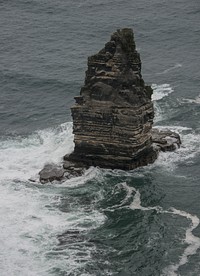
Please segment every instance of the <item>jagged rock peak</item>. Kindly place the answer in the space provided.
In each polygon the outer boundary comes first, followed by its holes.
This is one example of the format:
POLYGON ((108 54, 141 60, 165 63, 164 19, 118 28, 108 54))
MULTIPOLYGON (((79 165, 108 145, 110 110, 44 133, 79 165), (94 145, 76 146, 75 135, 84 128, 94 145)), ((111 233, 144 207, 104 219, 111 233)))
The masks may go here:
POLYGON ((108 100, 117 106, 119 100, 121 105, 120 99, 122 98, 124 105, 134 105, 138 106, 138 104, 143 105, 146 101, 150 101, 152 93, 152 90, 150 86, 145 86, 141 73, 141 62, 139 53, 136 51, 135 46, 134 37, 132 29, 127 28, 119 30, 112 35, 110 41, 105 44, 105 47, 96 54, 88 58, 88 70, 86 71, 85 84, 82 88, 79 96, 75 98, 78 104, 84 103, 87 104, 89 99, 94 100, 108 100), (115 96, 113 94, 113 89, 116 89, 115 96))
MULTIPOLYGON (((126 56, 128 60, 130 60, 134 59, 134 52, 135 54, 137 53, 135 47, 134 37, 133 30, 131 29, 126 28, 126 29, 117 30, 117 32, 113 33, 109 42, 106 43, 104 48, 100 51, 99 50, 99 54, 107 54, 108 59, 109 58, 113 58, 113 56, 115 56, 124 54, 124 58, 126 56)), ((135 58, 138 58, 139 56, 140 55, 135 55, 135 58)))

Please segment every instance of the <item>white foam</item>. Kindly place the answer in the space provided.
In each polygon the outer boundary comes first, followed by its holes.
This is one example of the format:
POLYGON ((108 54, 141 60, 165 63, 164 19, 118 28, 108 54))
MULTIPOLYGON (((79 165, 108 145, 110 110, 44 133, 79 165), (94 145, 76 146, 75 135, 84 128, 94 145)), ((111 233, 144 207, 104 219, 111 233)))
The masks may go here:
POLYGON ((163 98, 167 96, 173 92, 174 92, 174 89, 169 85, 171 84, 163 84, 159 85, 155 84, 152 84, 151 86, 153 90, 152 100, 155 101, 161 100, 163 98))
MULTIPOLYGON (((60 162, 63 155, 73 150, 73 146, 72 123, 65 123, 58 127, 39 131, 26 138, 20 137, 19 138, 0 141, 0 218, 0 245, 1 249, 0 256, 0 276, 14 276, 18 275, 23 276, 34 276, 38 275, 45 276, 50 275, 55 268, 65 271, 67 270, 69 274, 74 275, 91 260, 91 252, 96 249, 94 245, 87 247, 82 241, 82 248, 75 245, 59 251, 57 235, 61 234, 69 229, 75 229, 81 232, 84 232, 99 226, 105 221, 104 215, 92 208, 96 199, 91 204, 91 208, 86 210, 82 207, 76 208, 69 212, 63 212, 58 209, 63 195, 60 189, 61 185, 53 184, 44 186, 28 182, 28 179, 38 173, 45 163, 54 162, 60 162)), ((76 181, 70 180, 61 187, 63 188, 81 185, 99 173, 97 169, 92 168, 85 172, 85 176, 76 178, 76 181)), ((97 198, 102 195, 97 194, 97 198)))
POLYGON ((151 207, 143 207, 141 204, 140 194, 138 190, 137 190, 133 187, 128 186, 126 182, 123 182, 116 185, 117 188, 123 189, 126 191, 126 195, 124 199, 119 203, 121 204, 113 205, 112 207, 106 208, 106 210, 113 211, 117 208, 118 209, 125 208, 129 208, 133 210, 135 210, 139 209, 144 211, 147 210, 155 210, 159 211, 160 209, 160 207, 159 206, 151 207), (129 200, 132 199, 131 203, 129 203, 129 200))
MULTIPOLYGON (((89 169, 85 171, 85 173, 81 176, 65 180, 66 181, 62 182, 62 187, 74 187, 82 185, 86 182, 92 179, 98 178, 98 180, 99 180, 101 176, 101 172, 99 168, 97 167, 90 167, 89 169)), ((60 186, 60 184, 56 184, 59 186, 60 186)))
POLYGON ((95 210, 88 212, 81 208, 77 211, 65 213, 52 206, 58 205, 60 199, 59 195, 51 194, 46 194, 37 190, 22 188, 14 192, 13 187, 6 185, 1 190, 0 198, 1 202, 0 214, 1 218, 0 230, 1 236, 0 240, 1 252, 0 257, 1 261, 0 272, 1 276, 9 275, 14 276, 18 274, 23 276, 32 275, 49 275, 52 268, 57 268, 66 270, 66 266, 72 274, 87 262, 90 262, 91 255, 91 251, 95 250, 93 245, 89 249, 82 244, 82 249, 69 247, 65 252, 60 252, 59 258, 55 257, 58 252, 57 245, 58 241, 56 236, 64 232, 69 229, 75 229, 79 231, 85 231, 99 226, 105 220, 104 216, 95 210), (83 252, 84 262, 81 262, 81 256, 78 255, 83 252), (48 256, 53 254, 56 254, 51 258, 48 256), (65 255, 69 256, 66 259, 65 255))
POLYGON ((129 208, 133 210, 138 210, 146 211, 155 210, 160 213, 164 213, 171 214, 183 217, 184 217, 192 222, 186 230, 185 239, 182 241, 188 245, 179 259, 179 263, 171 265, 164 269, 163 274, 164 275, 171 276, 175 276, 177 275, 176 271, 180 268, 179 267, 187 263, 188 261, 189 256, 194 255, 195 255, 197 251, 200 247, 200 238, 195 236, 192 232, 195 228, 199 226, 200 221, 198 217, 195 215, 190 214, 184 211, 173 208, 172 208, 168 210, 164 210, 161 206, 157 206, 143 207, 141 204, 140 192, 136 189, 133 187, 128 186, 126 182, 124 182, 119 184, 126 192, 127 193, 125 197, 119 205, 113 207, 123 206, 123 208, 129 208), (131 197, 132 195, 133 199, 131 203, 129 203, 128 202, 128 201, 131 197), (129 204, 127 206, 123 205, 127 203, 129 204))
POLYGON ((122 190, 120 189, 125 189, 127 193, 125 197, 119 204, 115 205, 114 205, 111 207, 106 208, 106 210, 113 211, 117 208, 120 209, 120 208, 124 208, 124 205, 126 205, 130 198, 131 200, 134 189, 133 191, 134 188, 130 187, 125 183, 127 182, 123 182, 121 183, 120 183, 115 186, 115 191, 114 189, 113 194, 116 193, 116 189, 122 190))
MULTIPOLYGON (((46 259, 45 254, 49 251, 47 250, 58 243, 55 238, 55 234, 65 229, 66 224, 66 215, 58 211, 50 211, 44 206, 50 204, 53 197, 46 197, 38 191, 29 190, 18 186, 16 191, 12 186, 8 184, 2 187, 1 188, 1 227, 1 257, 2 263, 0 269, 0 275, 37 275, 44 267, 44 259, 46 259)), ((41 273, 41 275, 45 275, 45 273, 41 273)))
MULTIPOLYGON (((128 207, 133 210, 135 210, 139 209, 145 211, 151 210, 155 210, 160 211, 161 209, 162 208, 158 206, 150 207, 144 207, 141 205, 141 201, 140 194, 139 190, 138 190, 133 187, 128 186, 126 183, 126 182, 123 183, 123 187, 127 192, 128 198, 135 193, 132 201, 128 207)), ((127 196, 126 197, 127 199, 127 196)))
POLYGON ((26 138, 19 137, 15 139, 11 139, 0 142, 0 169, 1 179, 18 179, 26 181, 32 176, 38 173, 41 169, 45 163, 55 162, 56 163, 61 161, 63 154, 73 151, 73 146, 72 123, 65 123, 54 129, 50 128, 45 130, 39 131, 33 134, 26 138))
MULTIPOLYGON (((154 104, 155 115, 154 119, 154 123, 160 122, 161 121, 165 119, 167 114, 163 108, 163 107, 160 106, 160 100, 166 97, 170 94, 174 92, 174 89, 169 85, 171 84, 163 84, 159 85, 155 84, 152 84, 153 93, 152 96, 152 100, 154 104)), ((168 106, 168 110, 169 112, 169 108, 168 106)))
POLYGON ((184 98, 179 101, 182 103, 191 103, 194 104, 192 103, 196 104, 200 104, 200 95, 199 95, 194 99, 184 98))
POLYGON ((160 106, 158 102, 154 101, 154 113, 155 111, 154 119, 154 123, 156 123, 160 122, 165 119, 166 119, 167 115, 164 111, 160 106))

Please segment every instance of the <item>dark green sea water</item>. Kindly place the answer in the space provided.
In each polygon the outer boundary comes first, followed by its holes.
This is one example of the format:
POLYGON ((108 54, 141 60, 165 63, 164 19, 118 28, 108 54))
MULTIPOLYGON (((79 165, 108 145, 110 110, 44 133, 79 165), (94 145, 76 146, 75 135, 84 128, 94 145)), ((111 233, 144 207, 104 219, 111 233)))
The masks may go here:
POLYGON ((69 0, 46 1, 42 0, 0 0, 0 249, 0 276, 101 276, 108 275, 131 276, 200 276, 200 228, 199 224, 200 212, 200 127, 199 123, 200 113, 200 4, 197 0, 143 1, 69 0), (87 57, 101 49, 115 30, 124 27, 130 27, 134 29, 137 48, 140 53, 143 64, 142 72, 145 82, 151 84, 154 89, 155 123, 159 128, 166 127, 181 133, 182 147, 171 153, 163 153, 153 165, 128 172, 90 168, 84 176, 72 179, 65 182, 42 185, 37 181, 33 184, 29 179, 37 179, 37 174, 46 162, 60 162, 64 154, 73 150, 73 140, 70 107, 73 103, 73 97, 79 94, 87 64, 87 57))

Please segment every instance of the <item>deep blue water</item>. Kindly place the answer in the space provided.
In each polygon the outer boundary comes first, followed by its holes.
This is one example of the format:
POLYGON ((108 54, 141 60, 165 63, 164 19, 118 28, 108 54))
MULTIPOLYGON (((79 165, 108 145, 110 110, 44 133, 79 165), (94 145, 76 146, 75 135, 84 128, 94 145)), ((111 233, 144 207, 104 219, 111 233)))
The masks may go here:
POLYGON ((0 218, 0 275, 7 276, 85 275, 156 276, 164 275, 200 276, 200 228, 199 224, 200 212, 200 175, 199 171, 200 159, 200 88, 200 3, 196 0, 153 1, 89 0, 82 1, 62 0, 53 1, 35 0, 0 0, 0 218), (37 178, 38 172, 46 162, 60 162, 63 155, 73 150, 73 140, 70 107, 74 102, 73 97, 78 94, 83 83, 88 57, 101 49, 117 28, 130 27, 134 29, 136 44, 142 60, 142 73, 144 80, 154 88, 155 124, 160 127, 167 127, 180 133, 182 140, 182 147, 173 153, 162 153, 155 164, 130 172, 114 171, 91 168, 81 177, 60 184, 42 185, 28 180, 37 178))

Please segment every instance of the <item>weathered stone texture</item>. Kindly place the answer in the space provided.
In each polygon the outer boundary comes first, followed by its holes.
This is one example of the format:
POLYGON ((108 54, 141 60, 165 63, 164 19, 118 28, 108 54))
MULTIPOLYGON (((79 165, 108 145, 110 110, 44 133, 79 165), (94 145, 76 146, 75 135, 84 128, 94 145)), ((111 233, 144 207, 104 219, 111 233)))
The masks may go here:
POLYGON ((86 71, 85 84, 81 89, 80 96, 75 97, 76 103, 72 108, 74 141, 75 145, 74 152, 69 156, 69 160, 81 162, 86 165, 91 165, 109 168, 131 169, 151 163, 156 159, 157 153, 152 146, 152 137, 151 130, 153 122, 154 113, 153 104, 151 100, 152 90, 150 86, 146 86, 141 74, 141 62, 139 53, 136 50, 133 33, 132 29, 124 29, 116 31, 112 36, 110 40, 100 52, 88 58, 88 70, 86 71))
MULTIPOLYGON (((62 168, 60 165, 52 163, 50 164, 46 164, 43 168, 39 173, 39 179, 42 184, 55 181, 64 181, 73 177, 75 177, 83 175, 85 170, 83 167, 84 166, 79 167, 75 164, 68 161, 66 161, 62 164, 62 168)), ((30 179, 30 181, 35 182, 35 180, 30 179)))

